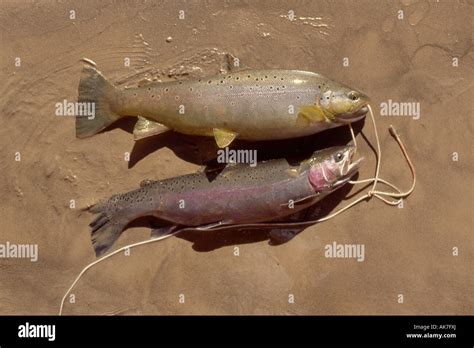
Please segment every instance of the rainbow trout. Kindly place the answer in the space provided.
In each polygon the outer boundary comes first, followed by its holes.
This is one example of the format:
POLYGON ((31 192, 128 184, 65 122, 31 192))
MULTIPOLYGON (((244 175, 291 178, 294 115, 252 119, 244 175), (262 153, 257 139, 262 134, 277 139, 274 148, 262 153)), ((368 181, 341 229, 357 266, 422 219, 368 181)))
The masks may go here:
POLYGON ((152 231, 152 236, 164 235, 181 226, 218 226, 269 221, 290 215, 308 207, 342 186, 357 172, 363 158, 353 161, 355 146, 334 147, 315 152, 310 158, 293 165, 282 159, 272 160, 261 162, 254 168, 241 164, 229 165, 211 180, 209 172, 202 172, 146 183, 136 190, 113 196, 108 200, 91 207, 90 211, 98 215, 90 225, 92 232, 92 244, 98 257, 106 252, 118 238, 129 222, 143 216, 154 216, 168 223, 166 227, 152 231))
POLYGON ((292 138, 308 135, 362 119, 367 112, 368 97, 360 92, 315 73, 295 70, 245 70, 201 79, 169 82, 151 82, 141 87, 120 89, 112 84, 90 63, 84 66, 79 86, 78 105, 95 105, 95 113, 93 117, 76 117, 76 137, 81 138, 92 136, 121 118, 127 116, 137 116, 138 120, 134 129, 135 140, 172 130, 189 135, 213 136, 220 148, 227 146, 236 138, 247 140, 268 140, 292 138))

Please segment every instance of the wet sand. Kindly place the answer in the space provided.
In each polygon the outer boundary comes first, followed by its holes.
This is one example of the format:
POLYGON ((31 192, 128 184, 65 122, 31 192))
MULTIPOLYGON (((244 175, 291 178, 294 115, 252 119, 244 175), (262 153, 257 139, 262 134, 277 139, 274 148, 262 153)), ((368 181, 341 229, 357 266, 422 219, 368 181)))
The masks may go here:
MULTIPOLYGON (((474 313, 472 262, 473 258, 472 211, 472 98, 473 92, 472 1, 314 1, 154 2, 76 1, 29 3, 6 0, 0 4, 0 74, 1 160, 0 243, 38 244, 38 262, 23 259, 0 259, 0 314, 57 314, 61 298, 81 269, 95 259, 88 226, 93 215, 80 209, 116 193, 135 189, 143 179, 161 179, 196 171, 214 152, 213 140, 170 134, 136 143, 130 133, 134 120, 126 120, 95 137, 76 140, 74 118, 55 116, 55 103, 76 100, 82 57, 93 59, 108 78, 122 86, 133 85, 144 78, 185 78, 228 70, 230 55, 239 58, 241 65, 257 69, 273 68, 315 71, 365 92, 372 100, 383 152, 381 176, 403 188, 410 187, 410 174, 399 148, 387 130, 391 123, 397 128, 417 169, 418 183, 414 193, 404 201, 403 208, 390 207, 375 199, 362 203, 331 220, 306 229, 284 244, 269 242, 268 230, 221 233, 190 233, 131 250, 130 256, 119 255, 88 271, 73 291, 75 303, 66 303, 64 314, 470 314, 474 313), (325 258, 325 246, 332 243, 365 245, 365 260, 325 258), (380 104, 388 101, 420 103, 420 118, 380 116, 380 104), (130 58, 130 66, 124 66, 124 58, 130 58), (453 58, 459 59, 457 68, 453 66, 453 58), (453 162, 454 151, 460 156, 453 162)), ((254 144, 239 142, 235 146, 259 149, 259 159, 312 152, 316 148, 350 141, 348 129, 341 129, 298 140, 254 144)), ((150 238, 146 220, 125 231, 115 247, 150 238)), ((350 186, 321 204, 322 214, 345 205, 359 188, 350 186)), ((359 178, 373 177, 375 162, 373 152, 359 133, 360 153, 367 158, 359 178)), ((371 121, 356 125, 375 146, 371 121)))

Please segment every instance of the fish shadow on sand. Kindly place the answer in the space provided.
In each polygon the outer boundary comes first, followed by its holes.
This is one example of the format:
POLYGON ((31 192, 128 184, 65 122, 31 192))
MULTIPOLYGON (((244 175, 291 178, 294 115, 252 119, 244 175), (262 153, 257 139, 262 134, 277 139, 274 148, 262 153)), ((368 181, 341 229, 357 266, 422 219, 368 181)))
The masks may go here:
MULTIPOLYGON (((232 149, 242 149, 257 150, 258 161, 276 158, 301 159, 309 156, 316 150, 339 145, 346 145, 352 138, 347 126, 341 126, 312 135, 298 138, 280 140, 252 142, 241 140, 234 141, 229 148, 232 149)), ((207 165, 212 166, 216 165, 216 160, 218 148, 215 143, 213 137, 191 136, 170 131, 168 132, 136 141, 131 152, 128 167, 132 168, 140 161, 149 155, 166 146, 173 151, 175 155, 185 161, 199 165, 207 165)), ((106 130, 120 128, 127 132, 133 133, 133 129, 136 119, 128 117, 120 120, 106 130)), ((365 123, 365 119, 353 124, 355 134, 360 133, 365 123)))

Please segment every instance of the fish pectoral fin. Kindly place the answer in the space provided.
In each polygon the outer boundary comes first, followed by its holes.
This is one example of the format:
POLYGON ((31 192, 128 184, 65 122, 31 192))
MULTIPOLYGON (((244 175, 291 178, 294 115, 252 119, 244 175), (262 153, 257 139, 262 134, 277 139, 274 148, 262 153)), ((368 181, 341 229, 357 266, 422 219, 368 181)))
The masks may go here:
POLYGON ((299 107, 298 118, 302 118, 302 119, 313 123, 320 122, 324 122, 326 119, 324 112, 317 106, 313 105, 315 106, 304 106, 300 108, 299 107))
POLYGON ((291 177, 297 177, 300 173, 300 172, 299 168, 295 167, 292 167, 292 168, 285 170, 287 174, 291 177))
POLYGON ((151 230, 151 237, 152 239, 161 237, 169 234, 176 230, 178 226, 176 225, 169 225, 171 226, 166 226, 154 229, 151 230))
POLYGON ((169 128, 159 123, 145 118, 138 115, 138 120, 135 125, 133 132, 134 136, 134 140, 137 140, 156 135, 161 134, 165 132, 170 130, 169 128))
POLYGON ((319 196, 319 193, 314 193, 316 194, 313 194, 297 200, 291 200, 287 202, 280 205, 280 206, 285 207, 296 206, 309 204, 319 196))
POLYGON ((214 128, 213 131, 214 137, 217 144, 219 148, 223 148, 231 144, 238 134, 234 132, 227 130, 218 128, 214 128))

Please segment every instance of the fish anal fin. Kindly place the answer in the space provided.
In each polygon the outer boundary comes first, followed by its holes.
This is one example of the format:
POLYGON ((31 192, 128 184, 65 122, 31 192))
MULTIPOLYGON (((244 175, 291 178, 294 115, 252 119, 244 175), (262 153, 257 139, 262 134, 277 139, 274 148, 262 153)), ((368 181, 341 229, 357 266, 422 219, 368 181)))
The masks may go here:
POLYGON ((301 229, 272 229, 269 233, 270 240, 270 244, 273 245, 277 245, 285 243, 292 239, 299 233, 300 233, 301 229))
POLYGON ((170 130, 169 128, 159 123, 145 118, 138 115, 138 120, 135 125, 133 132, 134 140, 137 140, 156 135, 161 134, 165 132, 170 130))
POLYGON ((217 144, 219 148, 223 148, 230 145, 238 135, 237 133, 227 130, 218 128, 214 128, 213 131, 214 137, 217 144))

